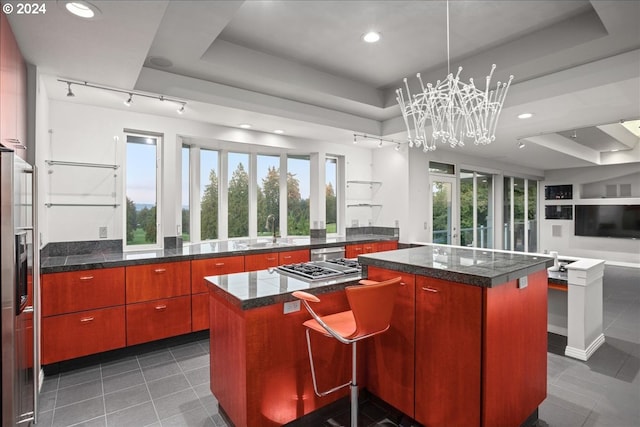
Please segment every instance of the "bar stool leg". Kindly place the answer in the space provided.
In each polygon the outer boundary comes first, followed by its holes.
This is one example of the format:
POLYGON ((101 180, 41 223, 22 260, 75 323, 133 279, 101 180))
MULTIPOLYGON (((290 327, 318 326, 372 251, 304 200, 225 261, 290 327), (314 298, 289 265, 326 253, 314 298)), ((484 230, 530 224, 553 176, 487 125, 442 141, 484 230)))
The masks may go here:
POLYGON ((358 427, 358 389, 356 375, 357 377, 357 353, 356 346, 357 342, 352 342, 352 381, 350 386, 351 412, 351 427, 358 427))

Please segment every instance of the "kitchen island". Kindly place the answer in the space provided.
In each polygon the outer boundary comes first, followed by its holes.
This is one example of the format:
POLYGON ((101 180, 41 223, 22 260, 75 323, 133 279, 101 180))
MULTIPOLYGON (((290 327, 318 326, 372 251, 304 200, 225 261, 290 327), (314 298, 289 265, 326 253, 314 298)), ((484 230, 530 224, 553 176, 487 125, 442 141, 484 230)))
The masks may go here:
MULTIPOLYGON (((362 277, 377 280, 400 275, 403 279, 390 331, 367 342, 360 354, 360 384, 374 394, 424 425, 519 426, 537 418, 537 408, 546 395, 546 317, 547 267, 552 265, 552 258, 514 253, 430 245, 423 247, 359 256, 363 268, 362 277)), ((310 316, 299 308, 291 293, 297 289, 320 295, 322 302, 316 306, 321 315, 349 309, 343 287, 356 283, 360 276, 354 275, 314 282, 293 278, 272 269, 256 272, 206 277, 210 292, 211 388, 222 409, 236 426, 272 426, 281 425, 307 414, 347 394, 346 390, 319 399, 313 392, 302 323, 310 316)), ((331 387, 349 376, 349 348, 314 333, 314 360, 320 368, 319 388, 331 387)))

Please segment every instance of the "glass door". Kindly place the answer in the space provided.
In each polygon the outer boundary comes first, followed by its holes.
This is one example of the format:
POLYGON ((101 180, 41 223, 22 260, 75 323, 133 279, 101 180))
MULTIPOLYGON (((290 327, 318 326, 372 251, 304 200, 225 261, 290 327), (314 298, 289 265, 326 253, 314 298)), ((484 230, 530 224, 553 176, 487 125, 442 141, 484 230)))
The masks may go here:
POLYGON ((431 174, 432 203, 432 243, 458 245, 460 244, 459 230, 459 219, 457 203, 457 185, 455 176, 442 176, 431 174))

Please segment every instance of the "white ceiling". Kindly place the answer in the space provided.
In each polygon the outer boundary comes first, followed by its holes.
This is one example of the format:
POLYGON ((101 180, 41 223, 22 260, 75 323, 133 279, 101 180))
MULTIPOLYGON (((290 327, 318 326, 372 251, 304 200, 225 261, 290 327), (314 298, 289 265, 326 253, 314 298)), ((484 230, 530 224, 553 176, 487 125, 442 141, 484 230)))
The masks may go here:
MULTIPOLYGON (((86 21, 67 14, 61 1, 47 1, 47 14, 30 16, 11 14, 9 20, 25 59, 44 73, 50 98, 126 109, 119 94, 75 87, 76 98, 65 98, 66 88, 57 78, 74 79, 123 89, 147 91, 188 101, 186 118, 233 127, 250 122, 257 131, 285 130, 287 135, 298 138, 352 143, 354 132, 401 140, 406 137, 394 93, 406 76, 415 85, 415 72, 421 72, 424 80, 434 82, 447 76, 446 5, 443 1, 250 1, 92 1, 102 12, 98 19, 86 21), (370 29, 383 33, 380 43, 370 45, 361 41, 361 35, 370 29), (160 68, 152 58, 168 59, 172 65, 160 68)), ((497 140, 487 147, 464 147, 471 154, 542 170, 621 162, 640 162, 639 139, 624 128, 584 131, 596 140, 587 142, 555 133, 640 118, 640 2, 606 0, 450 1, 450 34, 451 70, 463 65, 462 78, 483 82, 493 62, 498 65, 493 82, 515 76, 498 127, 497 140), (607 141, 622 149, 618 156, 600 155, 613 147, 607 141), (534 112, 532 119, 520 120, 515 117, 522 112, 534 112), (527 142, 525 149, 516 149, 518 139, 527 142)), ((175 111, 151 102, 134 102, 138 111, 174 116, 175 111)))

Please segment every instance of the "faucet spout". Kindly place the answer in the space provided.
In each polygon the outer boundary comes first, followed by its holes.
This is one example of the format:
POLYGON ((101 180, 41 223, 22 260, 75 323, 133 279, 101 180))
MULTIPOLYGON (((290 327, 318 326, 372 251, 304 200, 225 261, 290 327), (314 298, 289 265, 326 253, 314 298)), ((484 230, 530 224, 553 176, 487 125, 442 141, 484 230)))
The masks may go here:
POLYGON ((271 228, 273 236, 272 242, 276 244, 276 234, 275 219, 275 215, 273 214, 269 214, 266 219, 266 227, 268 231, 270 227, 271 228))

